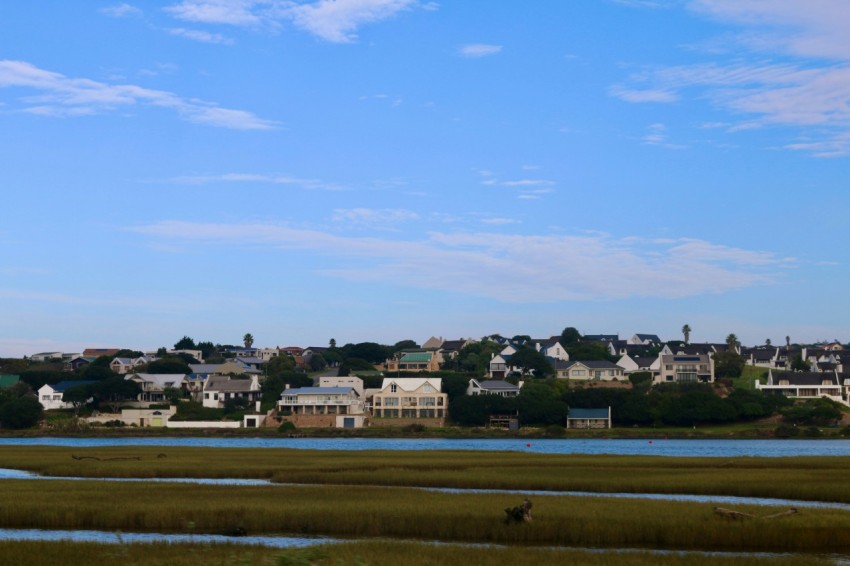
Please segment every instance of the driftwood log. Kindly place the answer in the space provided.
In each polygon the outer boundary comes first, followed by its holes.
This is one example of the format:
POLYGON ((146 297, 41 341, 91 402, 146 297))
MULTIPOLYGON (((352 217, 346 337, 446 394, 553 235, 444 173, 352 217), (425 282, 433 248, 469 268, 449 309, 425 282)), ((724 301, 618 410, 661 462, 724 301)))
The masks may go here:
POLYGON ((727 518, 735 520, 758 519, 773 519, 793 515, 798 513, 797 508, 790 508, 789 510, 759 517, 755 515, 719 507, 714 507, 714 512, 717 514, 727 518))
POLYGON ((504 510, 506 514, 505 523, 507 524, 528 522, 532 521, 531 509, 532 505, 531 501, 526 497, 521 505, 507 508, 504 510))

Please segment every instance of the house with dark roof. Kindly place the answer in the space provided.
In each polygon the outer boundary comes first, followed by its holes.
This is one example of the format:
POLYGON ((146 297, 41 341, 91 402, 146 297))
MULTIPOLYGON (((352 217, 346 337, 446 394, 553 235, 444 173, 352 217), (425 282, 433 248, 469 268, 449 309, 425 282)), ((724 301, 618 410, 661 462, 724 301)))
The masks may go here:
POLYGON ((37 393, 39 401, 45 410, 66 409, 72 409, 74 405, 63 401, 64 392, 70 389, 76 387, 89 385, 96 382, 91 380, 66 380, 53 384, 46 384, 39 388, 37 393))
POLYGON ((588 334, 581 337, 581 342, 615 342, 619 341, 619 335, 617 334, 608 335, 604 334, 588 334))
POLYGON ((657 346, 663 344, 661 340, 657 335, 653 334, 645 334, 637 333, 632 336, 627 342, 632 345, 651 346, 657 346))
POLYGON ((504 397, 515 397, 519 395, 521 390, 522 381, 518 386, 505 381, 499 380, 484 380, 470 379, 468 387, 466 391, 466 395, 474 396, 481 395, 494 395, 504 397))
POLYGON ((602 429, 611 428, 612 424, 611 415, 611 406, 607 408, 570 408, 566 421, 566 428, 571 429, 602 429))
POLYGON ((261 397, 261 391, 258 377, 254 374, 248 378, 232 378, 228 376, 212 375, 204 383, 202 404, 206 407, 217 408, 223 408, 227 400, 242 399, 251 404, 259 401, 261 397))
POLYGON ((568 361, 569 359, 569 355, 564 347, 560 343, 560 336, 553 336, 546 339, 532 339, 532 342, 536 350, 549 358, 553 358, 557 360, 568 361))
POLYGON ((842 393, 843 384, 841 383, 837 372, 793 372, 779 371, 775 372, 771 369, 768 373, 766 384, 761 384, 760 380, 756 380, 756 389, 768 393, 780 394, 790 398, 801 399, 810 399, 824 397, 848 406, 847 401, 842 393))

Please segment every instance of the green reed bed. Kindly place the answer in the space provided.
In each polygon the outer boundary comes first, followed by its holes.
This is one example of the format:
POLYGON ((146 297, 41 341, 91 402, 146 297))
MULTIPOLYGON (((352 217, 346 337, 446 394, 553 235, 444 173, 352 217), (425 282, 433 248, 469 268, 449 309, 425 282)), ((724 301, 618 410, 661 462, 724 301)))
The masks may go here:
POLYGON ((846 481, 850 457, 791 458, 677 458, 649 456, 561 455, 508 452, 493 453, 468 451, 320 451, 281 449, 154 447, 66 448, 64 447, 0 447, 0 460, 3 466, 29 470, 47 475, 97 477, 178 477, 261 478, 283 483, 309 483, 509 489, 610 492, 634 492, 748 496, 843 502, 850 503, 850 482, 846 481))
POLYGON ((494 564, 534 564, 538 566, 607 565, 612 563, 637 566, 654 566, 661 562, 673 566, 699 566, 720 564, 724 566, 773 566, 823 564, 823 557, 798 555, 791 557, 715 556, 668 554, 662 556, 644 552, 592 552, 562 549, 437 546, 412 542, 366 541, 293 549, 275 549, 234 545, 167 544, 130 544, 118 545, 62 542, 0 542, 0 566, 38 566, 58 564, 120 564, 124 566, 193 566, 200 564, 215 566, 252 564, 284 566, 309 565, 364 565, 375 566, 407 564, 430 566, 461 564, 468 566, 490 566, 494 564))
MULTIPOLYGON (((850 540, 845 536, 850 526, 850 512, 827 509, 806 509, 790 517, 733 522, 714 513, 710 504, 580 497, 533 497, 533 523, 506 526, 503 509, 519 504, 520 496, 500 494, 450 494, 403 488, 322 486, 250 487, 100 482, 96 481, 8 480, 0 492, 0 527, 175 532, 227 533, 240 526, 251 534, 286 533, 351 537, 377 537, 531 545, 623 547, 800 552, 850 552, 850 540)), ((776 512, 776 508, 736 505, 736 509, 762 516, 776 512)))

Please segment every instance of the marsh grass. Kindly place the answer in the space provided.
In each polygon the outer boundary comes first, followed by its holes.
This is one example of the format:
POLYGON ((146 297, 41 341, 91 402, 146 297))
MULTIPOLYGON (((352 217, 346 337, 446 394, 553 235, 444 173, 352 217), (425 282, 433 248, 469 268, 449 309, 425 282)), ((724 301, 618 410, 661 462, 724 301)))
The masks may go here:
MULTIPOLYGON (((552 497, 534 496, 533 523, 506 526, 504 509, 519 503, 518 495, 490 494, 451 494, 403 488, 323 486, 257 487, 35 480, 6 480, 7 489, 0 491, 0 523, 1 527, 174 532, 225 533, 237 527, 246 529, 249 534, 280 533, 366 538, 376 537, 530 545, 622 547, 799 552, 849 552, 850 544, 845 534, 850 528, 850 513, 832 509, 811 509, 782 519, 733 522, 714 513, 712 505, 650 500, 625 500, 560 496, 552 497)), ((762 516, 777 509, 736 505, 736 509, 762 516)))
POLYGON ((726 495, 840 502, 850 503, 850 482, 845 481, 850 465, 849 457, 766 458, 679 458, 648 456, 562 455, 511 452, 445 451, 314 451, 283 449, 152 447, 69 448, 0 446, 2 466, 34 471, 45 475, 95 477, 170 477, 251 478, 268 479, 281 483, 444 487, 497 489, 726 495), (71 455, 101 458, 97 460, 74 460, 71 455))
POLYGON ((660 562, 673 566, 699 566, 720 564, 726 566, 774 566, 823 564, 823 557, 798 555, 785 557, 731 556, 670 553, 663 555, 637 551, 596 552, 577 549, 509 548, 492 547, 488 548, 425 544, 406 541, 364 541, 285 550, 234 545, 164 544, 131 544, 118 546, 105 544, 58 542, 0 542, 0 566, 38 566, 60 564, 119 564, 129 566, 252 565, 298 566, 355 565, 373 566, 413 564, 431 566, 463 564, 467 566, 491 566, 495 564, 533 564, 537 566, 601 565, 618 564, 641 566, 655 566, 660 562))

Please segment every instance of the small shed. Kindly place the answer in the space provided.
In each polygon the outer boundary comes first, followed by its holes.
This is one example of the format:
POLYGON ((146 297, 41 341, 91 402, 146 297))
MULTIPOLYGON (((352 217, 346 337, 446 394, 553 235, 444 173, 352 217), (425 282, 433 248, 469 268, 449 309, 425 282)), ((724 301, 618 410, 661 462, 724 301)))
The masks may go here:
POLYGON ((566 424, 566 429, 602 429, 611 428, 611 406, 604 408, 570 408, 566 424))

